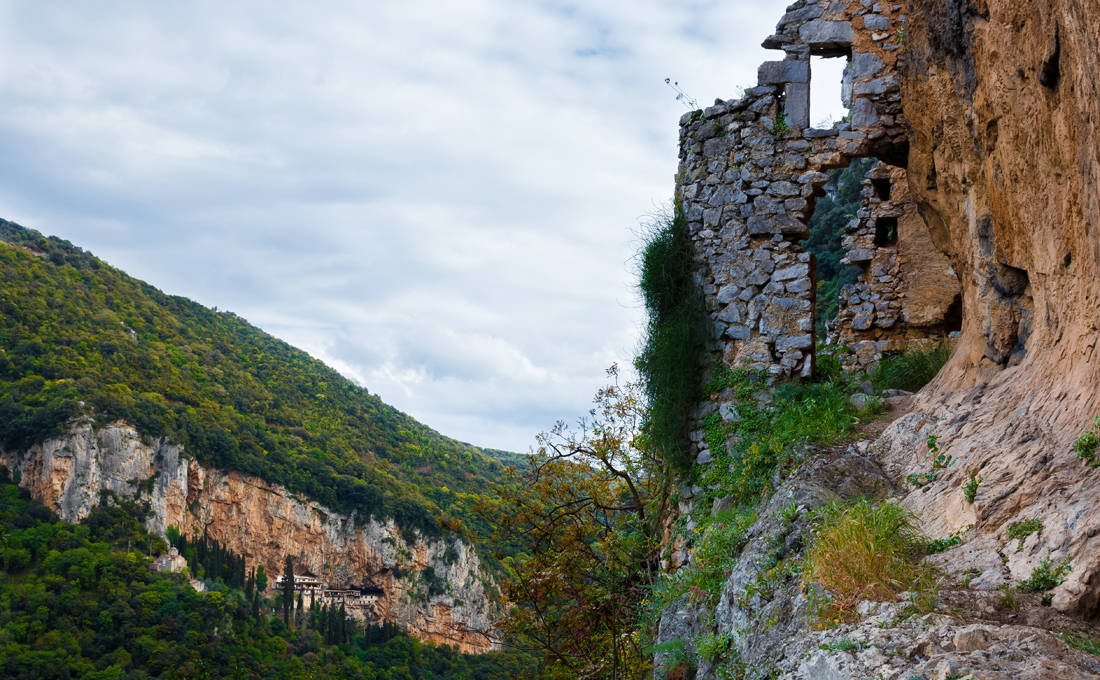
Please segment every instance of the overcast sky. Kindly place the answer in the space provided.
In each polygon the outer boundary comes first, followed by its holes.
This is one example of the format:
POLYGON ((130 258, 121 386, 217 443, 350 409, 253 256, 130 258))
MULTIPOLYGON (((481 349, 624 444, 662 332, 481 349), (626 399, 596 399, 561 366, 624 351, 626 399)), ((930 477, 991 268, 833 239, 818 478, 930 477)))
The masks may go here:
MULTIPOLYGON (((0 0, 0 216, 64 238, 163 290, 231 311, 323 360, 387 401, 447 435, 484 446, 527 451, 536 432, 583 414, 611 362, 629 363, 638 346, 643 313, 634 286, 640 219, 669 202, 676 170, 678 119, 686 110, 663 81, 670 76, 702 105, 739 95, 763 60, 783 57, 759 48, 787 4, 763 0, 528 2, 517 0, 321 2, 56 2, 0 0)), ((843 115, 832 99, 815 107, 814 120, 843 115)))

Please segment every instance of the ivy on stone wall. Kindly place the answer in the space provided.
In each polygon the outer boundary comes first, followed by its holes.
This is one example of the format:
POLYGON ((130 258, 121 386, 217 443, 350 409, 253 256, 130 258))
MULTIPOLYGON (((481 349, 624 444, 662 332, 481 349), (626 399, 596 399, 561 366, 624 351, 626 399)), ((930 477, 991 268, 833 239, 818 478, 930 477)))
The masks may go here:
POLYGON ((688 431, 690 413, 698 401, 701 372, 700 360, 707 338, 707 318, 701 292, 692 277, 693 257, 686 221, 678 211, 674 216, 662 219, 654 224, 641 255, 640 287, 648 317, 645 344, 634 363, 643 381, 649 409, 646 433, 656 451, 676 468, 684 472, 690 465, 688 431))

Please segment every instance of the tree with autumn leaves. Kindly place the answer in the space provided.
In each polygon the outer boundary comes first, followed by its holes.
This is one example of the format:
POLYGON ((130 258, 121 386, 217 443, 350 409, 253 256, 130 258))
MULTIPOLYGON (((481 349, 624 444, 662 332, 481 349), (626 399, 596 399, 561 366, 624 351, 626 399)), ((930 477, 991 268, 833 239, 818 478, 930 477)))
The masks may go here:
POLYGON ((640 678, 652 672, 648 643, 637 626, 637 611, 659 569, 660 542, 672 478, 667 461, 653 453, 644 433, 645 409, 641 386, 630 381, 620 385, 618 370, 613 366, 608 372, 611 383, 598 392, 588 416, 572 428, 561 422, 538 438, 538 448, 531 465, 500 485, 498 502, 482 507, 499 521, 498 540, 520 548, 520 555, 511 562, 511 574, 504 581, 504 597, 511 607, 499 626, 514 643, 542 653, 545 678, 605 678, 614 680, 640 678))

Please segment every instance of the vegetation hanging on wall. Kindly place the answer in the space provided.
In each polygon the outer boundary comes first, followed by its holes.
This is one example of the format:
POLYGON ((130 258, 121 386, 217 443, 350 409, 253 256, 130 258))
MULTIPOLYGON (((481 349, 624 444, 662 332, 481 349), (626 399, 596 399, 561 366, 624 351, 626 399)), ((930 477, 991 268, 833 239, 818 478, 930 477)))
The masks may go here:
POLYGON ((701 375, 700 359, 708 336, 706 312, 702 295, 692 276, 694 265, 691 245, 684 216, 677 211, 674 216, 662 218, 654 223, 641 256, 640 287, 648 317, 645 343, 634 364, 641 375, 648 404, 648 421, 645 428, 655 450, 679 470, 685 471, 691 464, 688 453, 688 427, 691 412, 698 400, 701 375))

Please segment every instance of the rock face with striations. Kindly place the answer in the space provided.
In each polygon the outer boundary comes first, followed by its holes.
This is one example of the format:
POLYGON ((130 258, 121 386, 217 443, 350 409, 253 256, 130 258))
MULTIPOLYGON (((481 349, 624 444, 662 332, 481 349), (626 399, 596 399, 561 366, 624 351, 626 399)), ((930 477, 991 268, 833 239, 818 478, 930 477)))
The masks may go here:
POLYGON ((455 537, 406 539, 394 523, 342 515, 258 478, 207 468, 186 457, 180 447, 157 441, 145 442, 134 429, 121 423, 95 430, 89 422, 79 422, 67 436, 51 439, 22 453, 0 451, 0 464, 22 472, 21 485, 68 522, 85 519, 100 501, 102 491, 149 502, 151 511, 146 528, 164 537, 167 526, 177 526, 188 536, 208 535, 245 557, 248 567, 263 565, 271 581, 282 572, 285 555, 291 556, 299 573, 307 571, 334 587, 372 587, 383 594, 365 610, 350 608, 350 614, 371 622, 393 621, 417 638, 476 654, 498 647, 489 625, 494 612, 488 592, 497 589, 493 579, 483 571, 475 550, 455 537))
POLYGON ((910 447, 910 433, 919 427, 939 437, 942 450, 959 461, 940 480, 906 498, 936 536, 974 524, 970 545, 955 552, 998 563, 1008 523, 1038 518, 1045 528, 1021 552, 1006 549, 1008 581, 1025 577, 1049 551, 1053 560, 1069 560, 1074 571, 1054 593, 1055 608, 1089 617, 1100 617, 1100 471, 1077 459, 1071 444, 1100 411, 1100 84, 1100 4, 1094 0, 1054 0, 1038 3, 1003 0, 914 1, 907 33, 907 66, 902 77, 904 107, 912 128, 908 169, 913 196, 939 248, 948 256, 962 286, 962 332, 957 350, 941 374, 918 396, 916 421, 897 423, 879 445, 886 462, 901 473, 925 462, 910 447), (973 505, 963 502, 960 486, 972 473, 983 478, 973 505))

